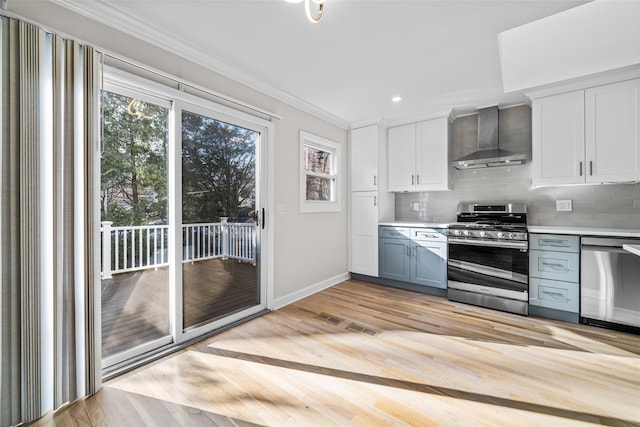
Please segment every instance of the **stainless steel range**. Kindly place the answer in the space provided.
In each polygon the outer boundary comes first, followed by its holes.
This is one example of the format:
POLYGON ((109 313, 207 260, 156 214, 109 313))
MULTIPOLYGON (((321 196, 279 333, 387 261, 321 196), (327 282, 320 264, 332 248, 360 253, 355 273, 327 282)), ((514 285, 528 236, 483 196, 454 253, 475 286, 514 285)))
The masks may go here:
POLYGON ((458 204, 457 222, 449 225, 448 250, 448 298, 452 300, 524 315, 528 314, 529 287, 528 282, 528 236, 526 222, 527 211, 525 203, 495 203, 493 204, 458 204))

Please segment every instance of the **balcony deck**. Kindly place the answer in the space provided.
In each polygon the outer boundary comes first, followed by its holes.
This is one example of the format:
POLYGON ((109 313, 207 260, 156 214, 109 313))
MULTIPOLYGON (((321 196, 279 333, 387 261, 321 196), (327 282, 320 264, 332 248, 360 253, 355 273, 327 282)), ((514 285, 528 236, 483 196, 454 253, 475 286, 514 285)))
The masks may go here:
MULTIPOLYGON (((108 357, 147 342, 169 335, 169 295, 168 291, 169 275, 167 266, 162 268, 144 270, 114 275, 112 279, 102 280, 102 357, 108 357)), ((259 289, 257 277, 257 269, 252 263, 229 259, 218 258, 183 264, 184 298, 184 326, 188 327, 226 315, 236 311, 256 305, 259 301, 259 289)))

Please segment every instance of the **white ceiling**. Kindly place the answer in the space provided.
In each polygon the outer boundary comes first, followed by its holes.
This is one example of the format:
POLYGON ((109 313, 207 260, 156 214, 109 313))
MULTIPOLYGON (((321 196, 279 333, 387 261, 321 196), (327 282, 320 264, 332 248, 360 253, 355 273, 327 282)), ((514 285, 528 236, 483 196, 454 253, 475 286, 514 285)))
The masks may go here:
POLYGON ((584 4, 585 0, 456 0, 438 1, 326 0, 324 16, 318 24, 311 24, 305 16, 303 4, 293 4, 280 0, 247 1, 191 0, 162 1, 158 0, 52 0, 160 46, 168 47, 177 53, 246 84, 299 106, 307 106, 343 125, 376 119, 394 122, 438 113, 452 108, 465 109, 497 104, 507 105, 522 102, 522 93, 505 94, 502 89, 497 37, 499 32, 584 4), (403 101, 397 105, 390 101, 393 95, 402 95, 403 101))

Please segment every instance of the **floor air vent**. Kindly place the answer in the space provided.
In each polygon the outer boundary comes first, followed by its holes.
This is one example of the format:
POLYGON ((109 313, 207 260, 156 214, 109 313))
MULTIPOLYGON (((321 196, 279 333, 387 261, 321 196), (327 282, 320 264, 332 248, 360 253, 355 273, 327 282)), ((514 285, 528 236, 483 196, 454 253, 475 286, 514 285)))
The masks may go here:
POLYGON ((367 335, 372 336, 374 336, 379 332, 360 325, 354 324, 356 323, 352 323, 345 329, 349 330, 367 335))
POLYGON ((339 318, 323 312, 320 312, 317 317, 328 322, 333 324, 336 325, 343 321, 344 320, 339 318))

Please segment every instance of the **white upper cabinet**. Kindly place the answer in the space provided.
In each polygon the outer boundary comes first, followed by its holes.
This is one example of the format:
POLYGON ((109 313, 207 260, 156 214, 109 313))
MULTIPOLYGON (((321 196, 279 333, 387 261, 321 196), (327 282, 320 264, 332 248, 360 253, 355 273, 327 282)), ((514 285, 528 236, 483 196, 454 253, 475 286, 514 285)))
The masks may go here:
POLYGON ((414 192, 450 190, 449 154, 451 141, 450 124, 446 117, 392 128, 389 129, 388 157, 388 190, 394 192, 414 192))
POLYGON ((550 96, 533 100, 533 127, 532 132, 533 172, 532 180, 534 186, 622 182, 640 180, 640 78, 617 83, 608 84, 582 90, 550 96))
POLYGON ((585 182, 585 158, 584 95, 583 90, 534 100, 532 111, 532 180, 534 185, 545 185, 576 184, 585 182))
POLYGON ((450 190, 449 148, 450 146, 449 135, 449 122, 447 118, 438 119, 423 122, 416 124, 416 191, 450 190))
POLYGON ((372 125, 361 128, 353 129, 351 133, 351 191, 368 191, 377 190, 380 184, 379 163, 379 132, 378 125, 372 125))
POLYGON ((640 179, 640 79, 592 88, 585 91, 586 147, 586 158, 588 166, 587 182, 609 182, 632 181, 640 179))
POLYGON ((387 157, 388 173, 388 190, 393 192, 414 191, 415 185, 415 155, 416 125, 413 124, 401 126, 388 129, 388 153, 387 157))

